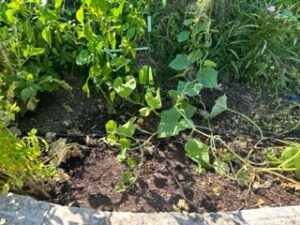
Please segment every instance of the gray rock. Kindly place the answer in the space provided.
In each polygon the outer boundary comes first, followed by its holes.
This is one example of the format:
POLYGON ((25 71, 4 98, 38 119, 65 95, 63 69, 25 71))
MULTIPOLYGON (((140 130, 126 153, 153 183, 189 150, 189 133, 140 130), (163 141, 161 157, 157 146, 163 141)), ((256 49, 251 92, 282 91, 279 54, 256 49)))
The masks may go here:
POLYGON ((22 196, 11 194, 4 196, 0 196, 0 224, 11 225, 29 225, 42 224, 47 211, 50 207, 49 203, 43 202, 39 202, 29 197, 22 196))

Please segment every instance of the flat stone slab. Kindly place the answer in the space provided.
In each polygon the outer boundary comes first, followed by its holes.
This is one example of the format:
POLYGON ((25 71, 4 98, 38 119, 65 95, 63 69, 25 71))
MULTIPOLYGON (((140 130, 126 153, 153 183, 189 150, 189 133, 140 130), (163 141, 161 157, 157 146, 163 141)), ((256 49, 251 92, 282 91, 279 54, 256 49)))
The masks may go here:
POLYGON ((300 225, 300 206, 295 206, 268 208, 245 210, 234 212, 224 212, 199 214, 193 213, 138 213, 116 212, 101 212, 91 209, 69 207, 57 205, 45 202, 37 201, 30 197, 11 194, 0 196, 0 225, 158 225, 232 225, 300 225))

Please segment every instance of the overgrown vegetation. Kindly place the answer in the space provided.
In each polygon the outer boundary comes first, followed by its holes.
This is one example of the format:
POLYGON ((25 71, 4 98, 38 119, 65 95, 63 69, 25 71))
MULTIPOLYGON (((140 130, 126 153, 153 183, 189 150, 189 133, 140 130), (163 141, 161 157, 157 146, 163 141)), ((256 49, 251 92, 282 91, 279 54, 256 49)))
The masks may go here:
POLYGON ((35 129, 24 138, 17 137, 7 129, 19 111, 23 114, 37 107, 39 92, 54 91, 61 87, 69 90, 73 89, 59 76, 62 70, 70 70, 75 67, 85 75, 86 81, 82 88, 89 97, 91 85, 95 87, 106 101, 108 114, 115 114, 116 99, 120 98, 139 108, 139 113, 122 122, 109 120, 106 125, 107 136, 103 140, 120 148, 119 160, 127 165, 129 169, 123 175, 123 180, 116 185, 115 191, 123 192, 134 183, 138 175, 138 168, 143 165, 144 147, 154 138, 166 138, 175 137, 184 132, 186 136, 184 147, 187 157, 197 164, 196 173, 203 173, 210 168, 243 186, 251 187, 258 181, 261 173, 268 173, 295 184, 299 178, 300 164, 300 148, 297 142, 283 142, 282 146, 266 148, 261 161, 252 160, 252 150, 245 156, 230 146, 218 135, 213 133, 210 125, 213 118, 226 111, 245 119, 257 130, 259 139, 257 144, 266 139, 262 130, 251 118, 228 107, 226 94, 219 96, 211 108, 202 99, 202 91, 219 89, 219 80, 228 81, 237 80, 246 82, 250 85, 266 86, 270 89, 295 88, 299 83, 299 48, 298 33, 300 28, 299 15, 299 4, 292 1, 238 1, 234 0, 210 1, 181 1, 177 4, 157 1, 136 1, 116 0, 94 1, 89 0, 75 1, 71 6, 62 0, 49 1, 38 1, 12 0, 0 2, 0 116, 0 144, 1 150, 0 185, 5 193, 10 190, 19 190, 37 192, 46 196, 45 186, 48 180, 58 175, 56 169, 44 161, 47 150, 47 143, 42 139, 35 136, 35 129), (153 10, 154 17, 154 27, 151 39, 151 51, 161 59, 156 65, 156 77, 149 65, 138 65, 136 58, 138 45, 147 41, 147 14, 153 10), (157 117, 159 124, 154 132, 147 131, 137 125, 140 118, 146 118, 157 117), (166 83, 157 85, 157 77, 161 77, 164 83, 170 78, 177 80, 177 85, 172 90, 162 91, 166 83), (194 119, 196 114, 209 126, 205 128, 194 119), (144 141, 135 137, 137 129, 147 137, 144 141), (130 150, 140 150, 140 158, 131 157, 130 150), (171 104, 165 104, 165 98, 171 99, 171 104))

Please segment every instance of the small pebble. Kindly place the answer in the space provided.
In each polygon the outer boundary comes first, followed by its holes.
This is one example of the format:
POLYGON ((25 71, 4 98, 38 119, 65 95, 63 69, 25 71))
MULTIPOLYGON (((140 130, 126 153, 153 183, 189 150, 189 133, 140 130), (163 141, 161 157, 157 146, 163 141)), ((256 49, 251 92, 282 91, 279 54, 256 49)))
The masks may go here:
POLYGON ((62 125, 66 127, 66 128, 70 128, 72 125, 72 121, 70 120, 66 120, 62 122, 62 125))
POLYGON ((178 174, 178 180, 181 181, 185 180, 185 178, 182 174, 178 174))
POLYGON ((53 142, 53 139, 56 137, 56 133, 54 132, 47 132, 45 135, 45 139, 49 142, 53 142))

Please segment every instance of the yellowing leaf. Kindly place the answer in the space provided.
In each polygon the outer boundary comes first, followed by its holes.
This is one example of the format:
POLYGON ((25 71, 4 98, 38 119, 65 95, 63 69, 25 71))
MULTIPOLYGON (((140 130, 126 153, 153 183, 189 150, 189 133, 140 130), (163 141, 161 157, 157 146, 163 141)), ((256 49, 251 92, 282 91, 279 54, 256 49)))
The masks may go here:
POLYGON ((61 7, 62 1, 63 0, 55 0, 55 6, 54 4, 55 9, 57 9, 61 7))
POLYGON ((76 18, 82 25, 84 22, 84 9, 82 5, 77 11, 76 14, 76 18))

